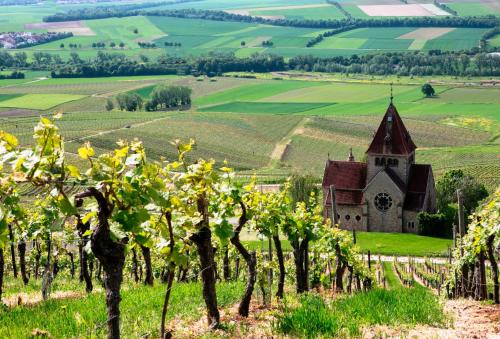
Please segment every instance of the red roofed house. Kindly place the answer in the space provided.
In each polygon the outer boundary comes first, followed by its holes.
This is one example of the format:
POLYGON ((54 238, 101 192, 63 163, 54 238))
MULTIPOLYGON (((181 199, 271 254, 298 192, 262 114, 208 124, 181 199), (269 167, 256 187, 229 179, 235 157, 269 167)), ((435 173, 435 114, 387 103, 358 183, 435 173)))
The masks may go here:
POLYGON ((323 181, 324 203, 325 218, 330 218, 332 214, 332 200, 330 194, 330 187, 334 188, 339 224, 345 229, 363 231, 394 232, 405 232, 418 233, 417 214, 422 211, 434 212, 436 208, 436 198, 434 178, 431 165, 415 164, 415 146, 395 107, 391 101, 386 113, 367 151, 367 163, 361 162, 356 162, 351 151, 347 161, 338 161, 328 160, 325 169, 323 181))

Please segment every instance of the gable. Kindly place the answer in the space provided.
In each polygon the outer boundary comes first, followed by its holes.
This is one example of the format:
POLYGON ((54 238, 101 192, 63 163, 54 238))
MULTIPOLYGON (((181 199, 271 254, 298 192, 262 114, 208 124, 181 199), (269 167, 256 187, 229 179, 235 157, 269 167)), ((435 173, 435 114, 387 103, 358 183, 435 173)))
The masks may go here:
POLYGON ((378 172, 370 181, 366 186, 364 190, 365 193, 369 192, 373 192, 375 194, 381 191, 390 191, 395 194, 398 194, 402 199, 405 195, 406 189, 404 185, 397 175, 392 172, 388 167, 378 172))

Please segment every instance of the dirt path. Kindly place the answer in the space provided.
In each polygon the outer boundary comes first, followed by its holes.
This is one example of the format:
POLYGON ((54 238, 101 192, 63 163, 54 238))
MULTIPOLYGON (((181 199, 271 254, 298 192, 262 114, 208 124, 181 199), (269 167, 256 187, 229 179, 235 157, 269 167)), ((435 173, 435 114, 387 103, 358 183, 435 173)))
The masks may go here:
POLYGON ((298 122, 296 126, 289 131, 275 146, 272 152, 270 157, 270 161, 268 165, 269 167, 273 167, 277 163, 281 162, 286 152, 286 151, 290 144, 293 136, 303 134, 305 125, 309 122, 310 118, 306 117, 298 122))
POLYGON ((69 140, 66 140, 66 143, 76 142, 78 141, 82 141, 96 137, 109 134, 117 131, 130 129, 147 125, 160 121, 165 120, 171 117, 170 115, 163 117, 154 119, 147 121, 134 124, 132 124, 122 127, 114 129, 102 131, 94 134, 88 135, 81 137, 69 140))
POLYGON ((444 309, 452 318, 452 326, 449 328, 439 328, 424 326, 418 326, 410 331, 407 337, 412 338, 491 338, 500 338, 500 305, 486 305, 475 301, 474 300, 449 300, 445 302, 444 309))

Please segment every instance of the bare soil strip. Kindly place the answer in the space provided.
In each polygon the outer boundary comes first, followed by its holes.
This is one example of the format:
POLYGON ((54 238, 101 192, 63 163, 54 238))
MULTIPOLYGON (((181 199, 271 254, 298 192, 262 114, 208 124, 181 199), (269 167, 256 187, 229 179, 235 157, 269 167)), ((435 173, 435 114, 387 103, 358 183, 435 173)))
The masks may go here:
POLYGON ((25 24, 25 28, 28 29, 49 29, 70 28, 79 28, 86 27, 84 22, 80 21, 66 21, 62 22, 47 22, 37 23, 25 24))
MULTIPOLYGON (((43 301, 42 296, 40 292, 35 294, 31 294, 21 293, 3 298, 3 302, 9 307, 14 307, 23 305, 26 306, 33 306, 38 304, 43 301)), ((86 294, 82 292, 72 291, 56 291, 58 292, 51 293, 49 298, 50 300, 59 299, 79 298, 84 296, 86 294)))
POLYGON ((66 21, 64 22, 59 22, 37 23, 25 24, 25 29, 29 30, 32 29, 45 29, 49 32, 57 32, 55 33, 70 32, 77 36, 93 36, 96 34, 82 21, 66 21))
POLYGON ((315 8, 328 7, 332 5, 326 3, 324 4, 317 4, 303 5, 299 5, 293 6, 295 5, 287 6, 266 7, 252 8, 242 9, 226 10, 225 12, 233 14, 242 15, 249 15, 253 11, 266 11, 283 10, 294 9, 315 8))
POLYGON ((487 305, 471 300, 462 300, 449 300, 445 302, 444 308, 446 313, 450 314, 453 320, 453 325, 449 328, 440 328, 425 326, 418 326, 410 331, 407 337, 412 338, 496 338, 500 338, 500 305, 487 305))
POLYGON ((275 146, 271 154, 269 166, 272 166, 273 163, 282 161, 283 158, 289 146, 294 135, 299 135, 304 133, 304 127, 310 119, 306 117, 299 121, 299 122, 295 127, 291 129, 289 133, 282 138, 275 146))
POLYGON ((410 4, 406 5, 405 4, 401 5, 366 5, 358 6, 363 12, 369 16, 383 16, 381 17, 392 16, 412 17, 427 16, 435 16, 435 14, 424 7, 418 4, 410 4))
POLYGON ((397 38, 398 39, 410 39, 429 40, 437 38, 446 34, 456 29, 454 28, 420 28, 410 32, 402 35, 397 38))

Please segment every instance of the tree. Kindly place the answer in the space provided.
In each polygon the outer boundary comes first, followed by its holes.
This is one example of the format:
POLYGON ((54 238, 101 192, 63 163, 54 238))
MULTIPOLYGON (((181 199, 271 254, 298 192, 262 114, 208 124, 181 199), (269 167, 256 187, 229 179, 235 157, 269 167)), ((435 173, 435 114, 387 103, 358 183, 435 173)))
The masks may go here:
POLYGON ((435 91, 431 84, 427 83, 423 85, 421 89, 422 93, 427 97, 433 97, 435 95, 435 91))
POLYGON ((141 97, 136 93, 120 93, 116 98, 117 103, 120 110, 132 111, 136 111, 142 109, 143 105, 143 101, 141 97))
POLYGON ((106 111, 110 111, 114 109, 114 105, 112 100, 108 98, 106 102, 106 103, 105 107, 106 111))
POLYGON ((466 215, 470 215, 479 204, 479 202, 488 196, 488 193, 484 185, 478 182, 473 176, 465 174, 462 170, 452 170, 447 172, 438 179, 436 184, 437 204, 438 210, 444 213, 449 205, 457 202, 457 190, 460 189, 464 197, 464 208, 466 215))
POLYGON ((140 31, 136 28, 134 28, 133 31, 134 34, 138 34, 139 32, 140 31))
POLYGON ((115 42, 111 42, 110 45, 111 49, 112 48, 116 47, 116 43, 115 42))
POLYGON ((65 47, 64 43, 61 43, 60 46, 61 49, 65 48, 65 47))
POLYGON ((120 41, 119 46, 122 50, 125 46, 126 45, 122 42, 121 43, 120 41))
POLYGON ((241 41, 240 45, 243 47, 247 44, 246 43, 245 41, 241 41))

